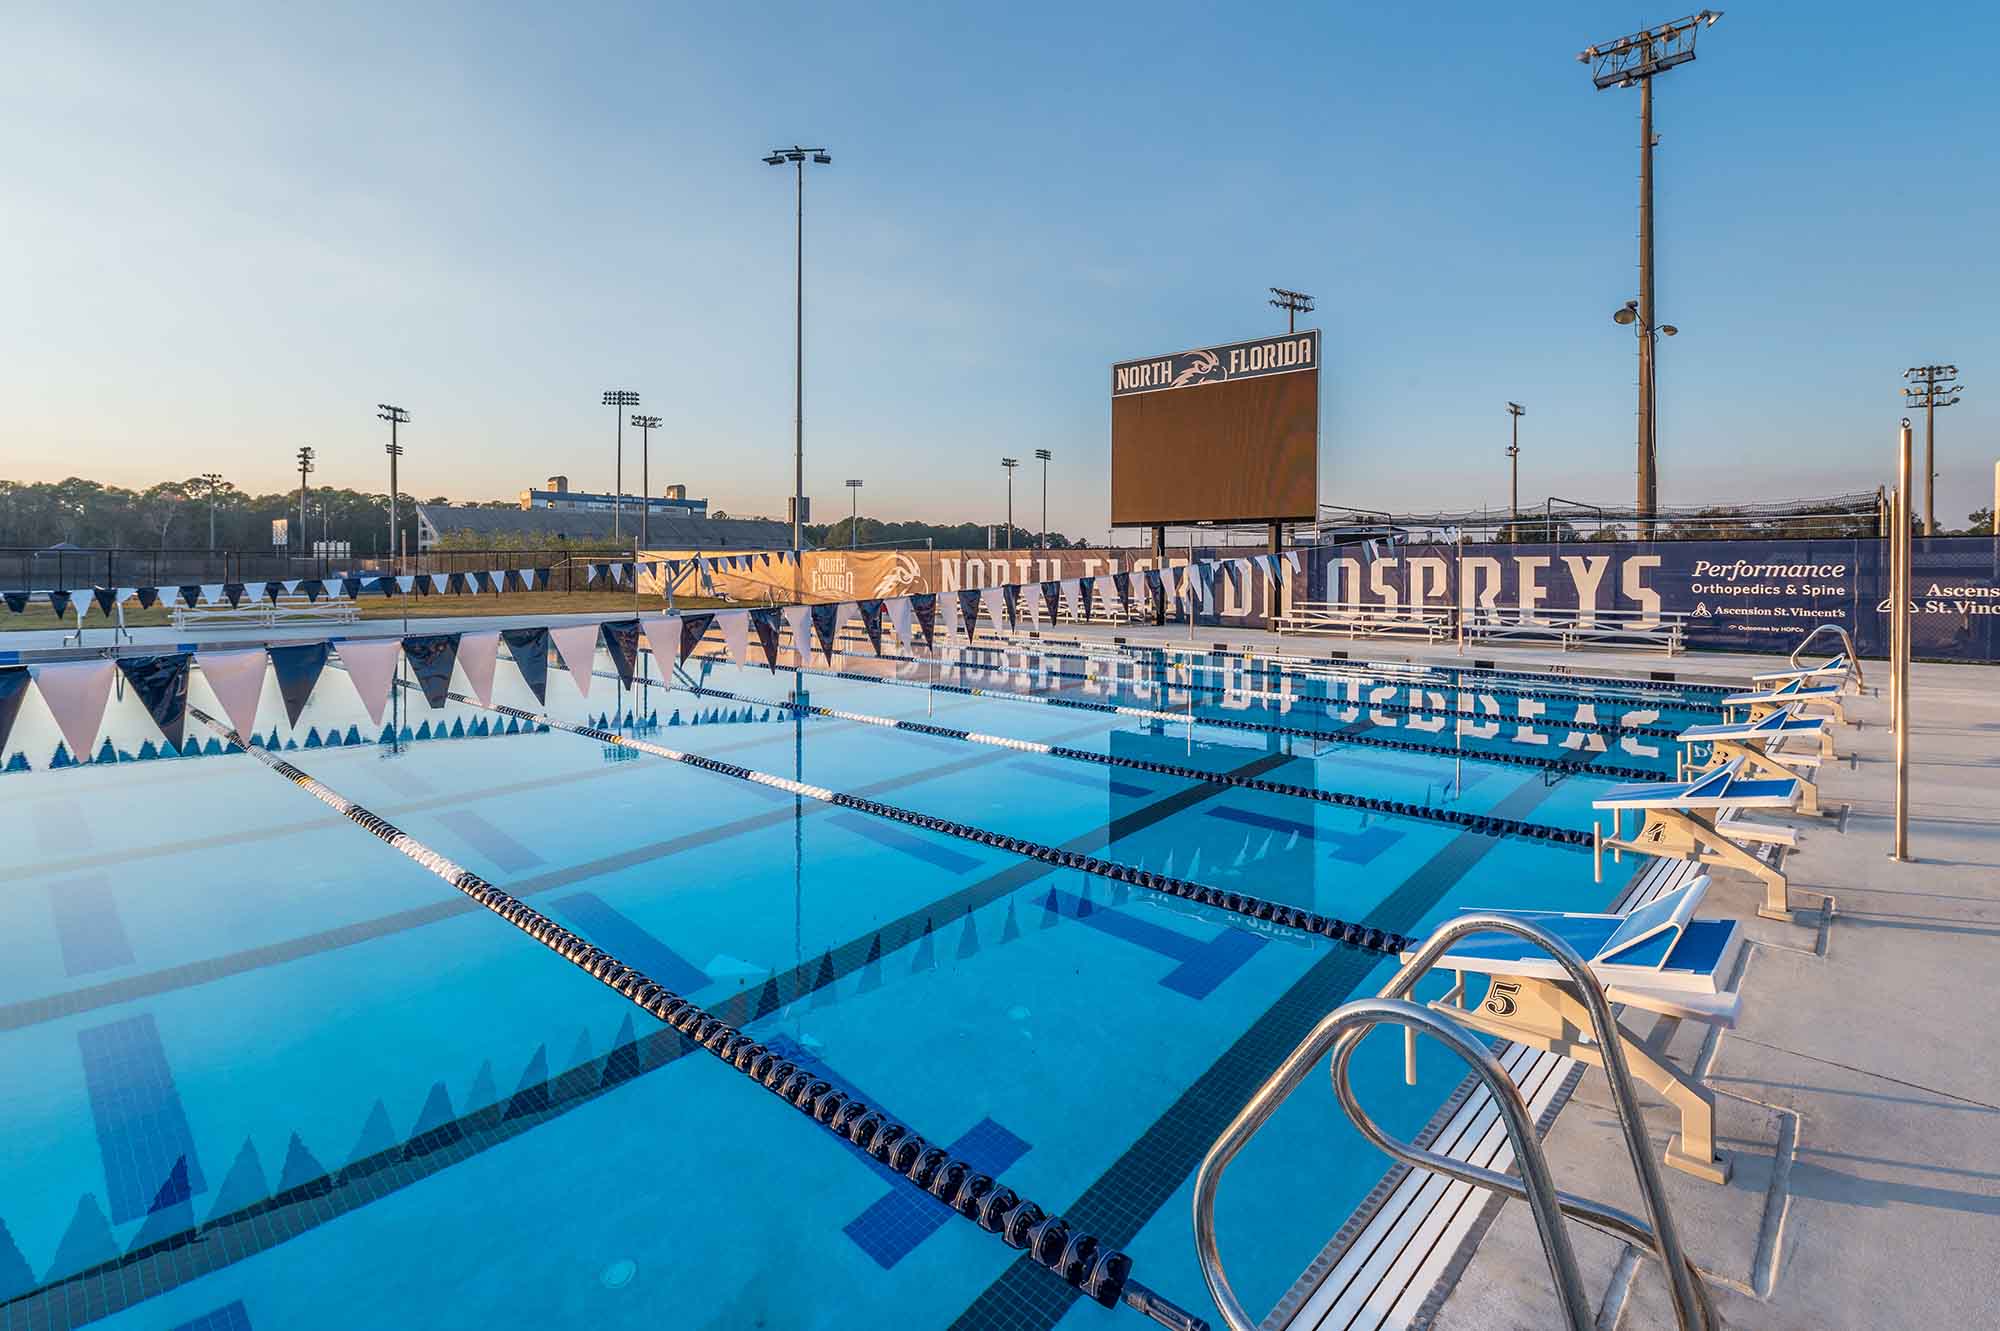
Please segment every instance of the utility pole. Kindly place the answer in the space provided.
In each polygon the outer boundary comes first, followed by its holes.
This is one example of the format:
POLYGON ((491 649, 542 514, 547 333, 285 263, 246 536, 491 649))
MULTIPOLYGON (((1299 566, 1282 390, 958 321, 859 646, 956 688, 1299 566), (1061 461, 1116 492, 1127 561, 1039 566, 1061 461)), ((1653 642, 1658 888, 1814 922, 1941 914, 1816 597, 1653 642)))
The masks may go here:
POLYGON ((1934 437, 1934 410, 1956 404, 1962 386, 1956 383, 1957 371, 1954 365, 1926 365, 1907 369, 1903 376, 1915 386, 1902 389, 1907 405, 1925 409, 1925 439, 1924 534, 1928 537, 1937 535, 1934 510, 1934 487, 1936 472, 1934 437))
POLYGON ((858 491, 863 485, 863 480, 849 477, 844 484, 850 489, 851 503, 850 530, 850 550, 858 549, 858 491))
POLYGON ((642 503, 640 514, 640 548, 646 548, 650 545, 648 519, 652 500, 649 478, 649 459, 650 431, 661 426, 661 417, 635 414, 631 418, 631 423, 642 430, 642 503))
POLYGON ((1519 404, 1509 401, 1507 408, 1511 419, 1512 441, 1507 451, 1512 464, 1511 509, 1514 539, 1519 540, 1518 525, 1519 521, 1518 460, 1520 450, 1518 438, 1519 420, 1526 410, 1519 404))
POLYGON ((604 390, 602 397, 602 405, 613 405, 616 425, 616 445, 617 449, 614 484, 614 542, 621 536, 621 528, 623 487, 622 482, 622 429, 625 418, 624 409, 640 405, 640 396, 637 391, 626 389, 604 390))
POLYGON ((200 475, 209 506, 209 525, 208 548, 210 553, 214 553, 216 541, 216 511, 217 499, 223 483, 223 476, 217 472, 207 472, 200 475))
POLYGON ((780 166, 790 163, 796 167, 795 295, 795 480, 792 510, 793 546, 795 578, 802 578, 803 524, 805 520, 803 486, 803 193, 804 167, 808 159, 819 165, 830 165, 832 160, 824 147, 811 148, 795 145, 789 148, 774 148, 763 160, 767 165, 780 166))
POLYGON ((1013 495, 1012 487, 1014 470, 1019 466, 1019 459, 1003 456, 1002 465, 1005 470, 1007 483, 1007 528, 1005 548, 1011 550, 1014 524, 1012 503, 1013 495))
POLYGON ((1654 209, 1653 204, 1653 78, 1695 58, 1695 35, 1721 18, 1720 11, 1703 10, 1693 16, 1585 49, 1577 59, 1593 66, 1593 85, 1598 89, 1639 85, 1641 130, 1639 229, 1639 293, 1634 312, 1641 331, 1639 346, 1637 455, 1637 512, 1640 530, 1650 533, 1657 506, 1657 446, 1656 339, 1650 335, 1655 323, 1654 209))
POLYGON ((1052 452, 1045 448, 1037 448, 1033 455, 1043 463, 1042 476, 1042 509, 1041 532, 1038 538, 1037 549, 1045 551, 1048 525, 1047 502, 1048 463, 1052 458, 1052 452))
POLYGON ((1296 333, 1296 314, 1303 312, 1310 313, 1315 307, 1313 296, 1297 291, 1273 287, 1269 289, 1273 297, 1267 302, 1272 306, 1286 311, 1288 315, 1288 333, 1296 333))
POLYGON ((315 452, 311 446, 302 446, 296 451, 300 475, 299 507, 300 523, 300 554, 305 555, 308 544, 306 529, 308 490, 307 475, 315 470, 314 462, 315 452))
POLYGON ((389 522, 389 555, 396 572, 402 571, 398 561, 398 495, 399 491, 398 462, 403 450, 398 441, 398 426, 411 420, 407 411, 392 405, 378 403, 378 417, 391 423, 391 440, 385 448, 390 460, 389 522))

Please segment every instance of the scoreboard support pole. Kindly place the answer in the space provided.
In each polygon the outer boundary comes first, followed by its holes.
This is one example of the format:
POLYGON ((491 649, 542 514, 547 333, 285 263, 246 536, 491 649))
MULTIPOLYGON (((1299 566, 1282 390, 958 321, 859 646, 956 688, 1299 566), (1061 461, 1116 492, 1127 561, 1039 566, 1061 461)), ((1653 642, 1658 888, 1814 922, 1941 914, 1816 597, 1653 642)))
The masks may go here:
MULTIPOLYGON (((1166 529, 1164 525, 1155 525, 1152 530, 1152 540, 1154 568, 1164 573, 1166 566, 1166 529)), ((1166 617, 1164 597, 1155 599, 1154 610, 1154 626, 1165 626, 1166 617)))

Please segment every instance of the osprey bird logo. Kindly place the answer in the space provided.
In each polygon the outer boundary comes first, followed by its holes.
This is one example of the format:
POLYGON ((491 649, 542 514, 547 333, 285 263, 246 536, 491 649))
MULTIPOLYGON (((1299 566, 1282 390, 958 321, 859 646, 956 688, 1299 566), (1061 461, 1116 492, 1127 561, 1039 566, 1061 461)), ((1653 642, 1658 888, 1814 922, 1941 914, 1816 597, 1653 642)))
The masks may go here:
POLYGON ((887 598, 907 594, 918 590, 924 580, 915 560, 908 554, 896 553, 892 567, 878 581, 873 594, 877 598, 887 598))
POLYGON ((1171 386, 1177 388, 1205 382, 1220 370, 1220 358, 1212 351, 1203 351, 1193 354, 1187 366, 1178 372, 1173 379, 1171 386))

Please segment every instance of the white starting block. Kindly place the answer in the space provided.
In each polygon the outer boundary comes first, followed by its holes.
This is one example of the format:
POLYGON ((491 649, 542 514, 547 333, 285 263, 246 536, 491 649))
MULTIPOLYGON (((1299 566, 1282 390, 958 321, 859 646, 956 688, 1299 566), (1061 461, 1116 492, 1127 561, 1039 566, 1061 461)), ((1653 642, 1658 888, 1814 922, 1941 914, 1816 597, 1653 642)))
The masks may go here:
MULTIPOLYGON (((1503 910, 1485 912, 1524 920, 1560 937, 1584 957, 1610 1002, 1727 1028, 1736 1022, 1741 995, 1720 987, 1732 970, 1742 940, 1736 920, 1692 920, 1709 880, 1705 875, 1625 915, 1503 910)), ((1602 1053, 1590 1037, 1590 1014, 1564 966, 1529 941, 1509 934, 1487 933, 1464 937, 1434 965, 1461 972, 1452 992, 1430 1005, 1478 1031, 1602 1067, 1602 1053), (1491 976, 1485 1000, 1476 1010, 1462 1007, 1466 971, 1491 976)), ((1620 1025, 1617 1031, 1630 1072, 1678 1110, 1681 1129, 1666 1148, 1665 1163, 1711 1182, 1726 1183, 1731 1165, 1715 1151, 1712 1093, 1660 1059, 1620 1025)))
POLYGON ((1808 708, 1823 709, 1828 716, 1842 724, 1846 723, 1843 698, 1846 684, 1796 677, 1786 682, 1745 693, 1726 696, 1721 700, 1726 718, 1734 718, 1737 708, 1747 709, 1748 720, 1759 721, 1775 712, 1790 708, 1801 709, 1808 708))
POLYGON ((1801 780, 1795 775, 1759 780, 1745 775, 1745 759, 1737 758, 1706 774, 1687 781, 1622 784, 1593 802, 1593 807, 1613 811, 1612 835, 1606 837, 1600 824, 1594 824, 1594 873, 1602 881, 1602 850, 1610 848, 1617 863, 1623 850, 1663 858, 1691 859, 1703 865, 1735 867, 1761 880, 1766 886, 1765 899, 1757 914, 1767 919, 1791 921, 1787 879, 1782 870, 1751 853, 1741 843, 1745 838, 1788 845, 1796 835, 1786 828, 1766 828, 1742 822, 1741 815, 1751 809, 1793 809, 1800 798, 1801 780), (1623 837, 1623 812, 1639 810, 1644 818, 1636 837, 1623 837))
POLYGON ((1698 766, 1688 761, 1684 765, 1682 780, 1713 771, 1739 759, 1747 773, 1774 780, 1796 778, 1800 783, 1800 812, 1817 816, 1820 810, 1816 783, 1805 772, 1818 766, 1822 758, 1832 756, 1832 733, 1823 717, 1802 717, 1788 707, 1754 722, 1729 722, 1690 727, 1677 737, 1684 744, 1706 743, 1711 746, 1711 758, 1698 766), (1781 741, 1800 738, 1817 741, 1816 753, 1783 751, 1776 747, 1781 741))

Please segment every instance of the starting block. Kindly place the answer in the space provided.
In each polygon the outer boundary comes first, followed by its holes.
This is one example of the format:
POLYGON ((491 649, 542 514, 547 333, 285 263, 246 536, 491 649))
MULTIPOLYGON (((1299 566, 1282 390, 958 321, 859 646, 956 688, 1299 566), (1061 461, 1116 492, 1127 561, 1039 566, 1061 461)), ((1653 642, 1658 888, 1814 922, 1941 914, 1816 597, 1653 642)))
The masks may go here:
MULTIPOLYGON (((1739 824, 1735 836, 1727 826, 1717 826, 1750 809, 1794 809, 1800 797, 1801 780, 1794 774, 1775 779, 1754 779, 1745 774, 1745 759, 1737 758, 1706 774, 1687 781, 1621 784, 1592 804, 1613 813, 1612 835, 1605 837, 1601 824, 1593 824, 1594 873, 1602 881, 1602 850, 1611 848, 1616 863, 1624 850, 1664 858, 1690 859, 1706 866, 1729 866, 1743 871, 1765 883, 1765 900, 1757 912, 1762 918, 1791 921, 1787 879, 1782 870, 1751 853, 1737 839, 1745 835, 1739 824), (1640 811, 1644 821, 1635 837, 1623 837, 1623 813, 1628 810, 1640 811)), ((1787 834, 1790 829, 1772 829, 1774 833, 1787 834)))
POLYGON ((1822 758, 1832 757, 1832 733, 1823 717, 1802 717, 1788 707, 1754 722, 1729 722, 1690 727, 1677 737, 1684 744, 1706 743, 1711 746, 1711 758, 1699 765, 1687 763, 1683 779, 1710 772, 1739 759, 1745 772, 1773 780, 1796 778, 1800 784, 1800 812, 1813 815, 1820 813, 1817 785, 1800 770, 1816 767, 1822 758), (1774 748, 1779 741, 1793 737, 1817 740, 1817 754, 1783 752, 1774 748))
POLYGON ((1734 718, 1737 707, 1747 709, 1748 719, 1754 722, 1788 708, 1802 709, 1809 707, 1822 710, 1834 720, 1845 725, 1844 702, 1845 684, 1815 680, 1805 677, 1795 677, 1786 682, 1751 692, 1726 696, 1721 701, 1726 718, 1734 718))
POLYGON ((1784 670, 1758 673, 1751 676, 1752 683, 1767 688, 1795 681, 1806 681, 1815 685, 1836 684, 1846 691, 1861 693, 1863 682, 1858 662, 1852 661, 1843 652, 1815 666, 1789 668, 1784 670))
MULTIPOLYGON (((1562 938, 1582 955, 1610 1001, 1677 1019, 1691 1019, 1726 1028, 1735 1025, 1741 994, 1720 987, 1732 969, 1742 941, 1736 920, 1692 920, 1709 880, 1704 876, 1624 915, 1504 910, 1485 912, 1522 919, 1562 938)), ((1461 972, 1452 992, 1429 1005, 1484 1033, 1602 1067, 1602 1052, 1593 1040, 1590 1015, 1570 974, 1557 960, 1527 940, 1508 934, 1487 933, 1464 937, 1434 965, 1461 972), (1476 1009, 1462 1006, 1465 972, 1491 976, 1484 1001, 1476 1009)), ((1680 1129, 1666 1148, 1665 1163, 1716 1184, 1727 1182, 1731 1165, 1715 1151, 1713 1093, 1661 1060, 1620 1024, 1616 1033, 1631 1074, 1659 1094, 1680 1114, 1680 1129)))

